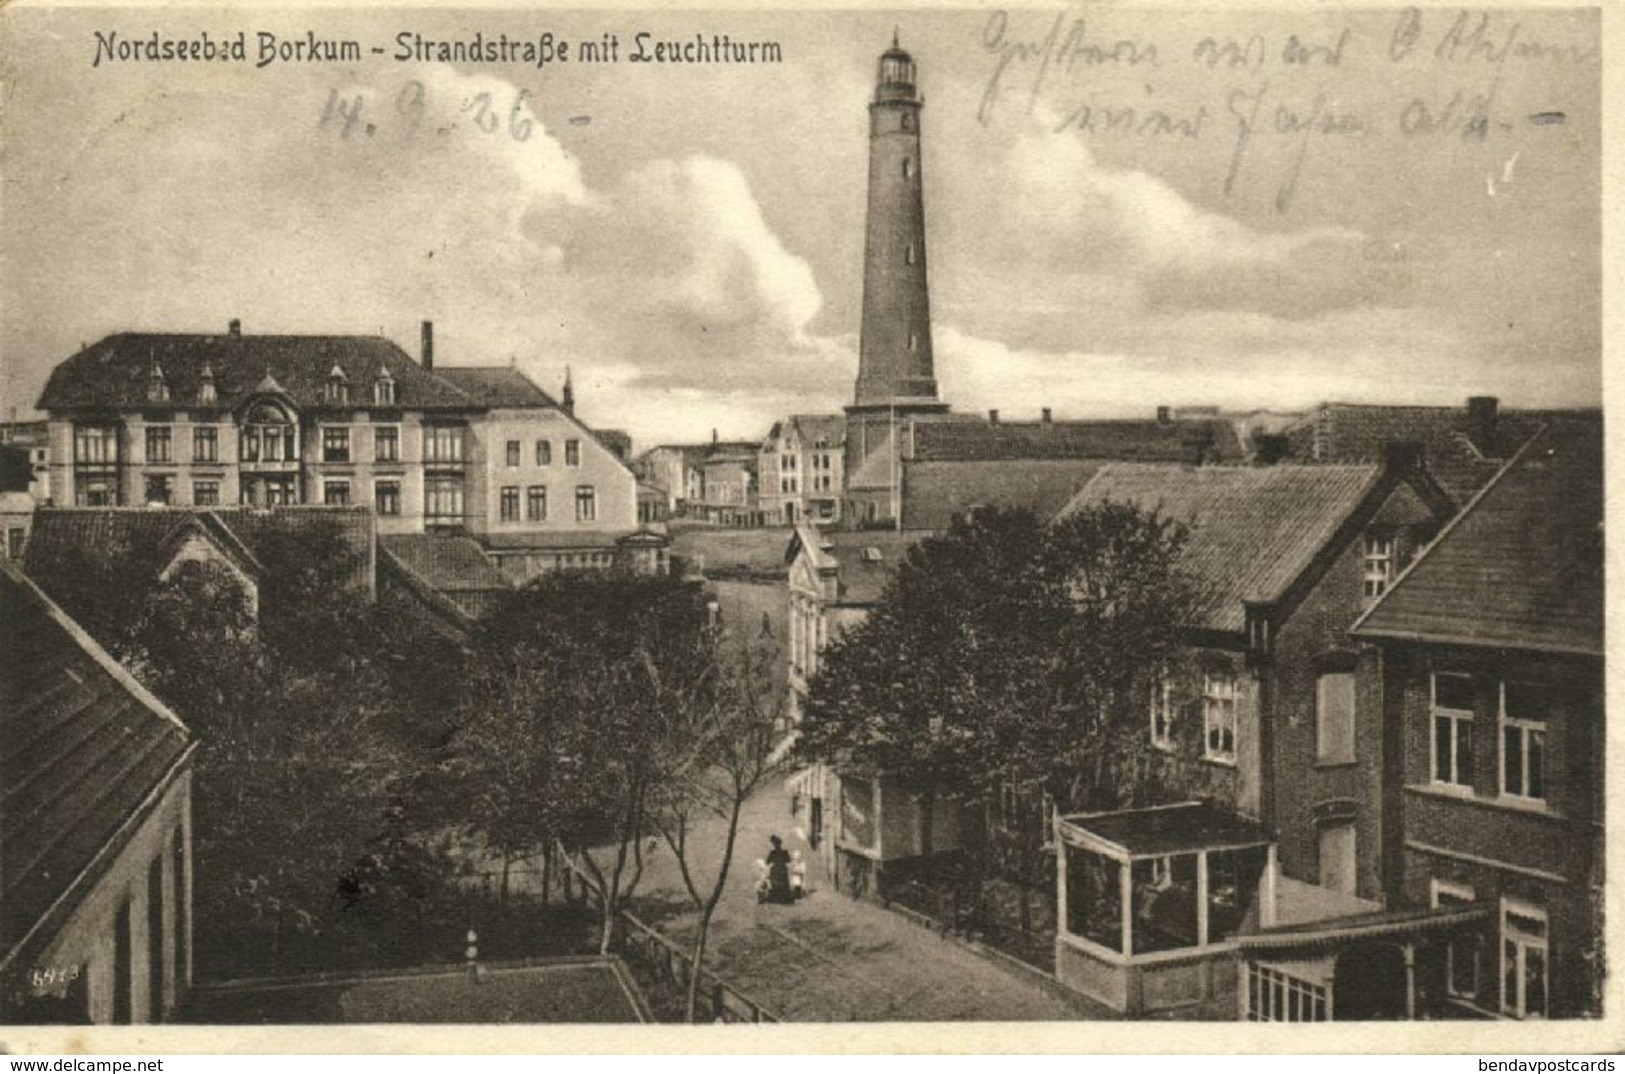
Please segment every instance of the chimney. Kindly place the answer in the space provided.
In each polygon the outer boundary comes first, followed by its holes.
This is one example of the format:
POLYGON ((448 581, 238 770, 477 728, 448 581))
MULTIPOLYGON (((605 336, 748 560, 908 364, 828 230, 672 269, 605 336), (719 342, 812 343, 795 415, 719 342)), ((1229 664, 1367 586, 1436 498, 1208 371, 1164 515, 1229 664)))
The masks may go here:
POLYGON ((1041 424, 1048 425, 1052 424, 1052 410, 1048 406, 1041 409, 1041 424))
POLYGON ((567 365, 565 378, 562 390, 562 408, 568 414, 573 415, 575 402, 570 365, 567 365))
POLYGON ((232 338, 239 338, 241 335, 241 319, 231 318, 228 324, 228 336, 232 338))
POLYGON ((719 439, 718 435, 718 431, 716 427, 713 427, 712 434, 712 443, 713 445, 717 444, 719 439))
POLYGON ((1261 433, 1253 435, 1253 463, 1259 466, 1271 466, 1285 459, 1289 453, 1288 437, 1280 433, 1261 433))
POLYGON ((1164 405, 1159 405, 1156 409, 1156 419, 1159 424, 1166 425, 1172 421, 1172 411, 1170 406, 1164 405))
POLYGON ((421 365, 424 370, 433 370, 434 356, 433 322, 429 320, 423 320, 421 328, 421 365))
POLYGON ((998 409, 990 409, 988 412, 988 421, 990 425, 997 425, 1000 423, 999 418, 999 413, 998 409))
POLYGON ((1382 463, 1385 471, 1395 473, 1405 473, 1419 469, 1423 458, 1423 445, 1418 441, 1384 441, 1382 448, 1382 463))
POLYGON ((1467 401, 1467 430, 1469 438, 1480 454, 1493 457, 1496 453, 1496 437, 1498 417, 1498 398, 1494 396, 1471 396, 1467 401))

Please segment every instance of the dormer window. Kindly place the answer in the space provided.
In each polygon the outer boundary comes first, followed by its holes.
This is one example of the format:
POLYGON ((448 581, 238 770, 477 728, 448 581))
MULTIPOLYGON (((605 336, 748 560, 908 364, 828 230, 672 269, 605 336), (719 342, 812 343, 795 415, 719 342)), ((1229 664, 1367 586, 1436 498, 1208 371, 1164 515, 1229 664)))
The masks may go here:
POLYGON ((147 398, 149 402, 168 402, 170 397, 168 387, 161 366, 154 362, 150 373, 147 390, 147 398))
POLYGON ((348 389, 347 376, 339 365, 335 364, 327 377, 324 395, 325 402, 332 404, 343 404, 348 402, 348 389))
POLYGON ((217 401, 217 392, 211 368, 206 364, 202 371, 197 396, 198 403, 202 405, 214 405, 217 401))
POLYGON ((380 406, 396 406, 396 384, 387 369, 382 371, 373 384, 374 404, 380 406))

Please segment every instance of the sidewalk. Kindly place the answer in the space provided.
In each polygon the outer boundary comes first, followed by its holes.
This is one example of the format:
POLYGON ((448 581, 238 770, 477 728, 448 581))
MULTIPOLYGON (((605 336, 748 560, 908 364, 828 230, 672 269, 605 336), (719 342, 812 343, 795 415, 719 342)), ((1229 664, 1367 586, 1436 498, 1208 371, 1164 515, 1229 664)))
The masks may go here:
MULTIPOLYGON (((1079 1010, 1026 978, 874 904, 847 899, 824 886, 811 850, 794 830, 783 789, 776 781, 747 804, 727 889, 713 923, 706 959, 708 968, 789 1021, 1079 1020, 1079 1010), (766 855, 772 833, 809 862, 809 895, 794 906, 757 904, 754 860, 766 855)), ((691 942, 696 915, 685 891, 674 859, 663 844, 649 858, 632 910, 678 942, 691 942)), ((715 855, 702 855, 692 864, 702 885, 715 876, 715 855)), ((721 850, 721 831, 690 834, 691 845, 721 850)))

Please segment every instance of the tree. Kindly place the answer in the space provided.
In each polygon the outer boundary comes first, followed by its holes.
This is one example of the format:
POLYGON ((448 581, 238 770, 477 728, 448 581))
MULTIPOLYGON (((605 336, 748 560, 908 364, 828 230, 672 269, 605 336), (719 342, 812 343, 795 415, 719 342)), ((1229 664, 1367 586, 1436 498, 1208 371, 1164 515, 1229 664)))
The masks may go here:
MULTIPOLYGON (((712 920, 723 895, 734 857, 743 807, 774 769, 775 726, 785 700, 783 689, 764 688, 779 654, 772 644, 753 644, 742 635, 731 639, 715 631, 699 657, 705 661, 703 674, 669 683, 655 666, 649 666, 650 684, 666 717, 662 723, 665 739, 660 751, 668 763, 653 813, 655 823, 677 863, 685 889, 699 915, 690 958, 686 1002, 687 1021, 697 1021, 699 989, 712 920), (700 870, 705 860, 689 839, 706 820, 720 821, 723 827, 708 886, 700 870)), ((715 831, 705 830, 707 849, 717 838, 715 831)))
POLYGON ((486 702, 489 717, 475 720, 460 738, 479 777, 501 782, 527 770, 548 781, 549 812, 541 818, 503 818, 499 809, 476 819, 483 831, 515 847, 535 840, 542 824, 554 825, 553 842, 591 879, 601 914, 600 951, 610 950, 621 908, 642 878, 644 840, 654 834, 652 811, 671 763, 667 699, 694 694, 706 673, 706 612, 699 588, 675 578, 617 572, 551 574, 517 593, 483 623, 475 644, 499 670, 489 677, 497 693, 486 702), (490 752, 504 745, 532 752, 517 763, 490 752), (518 728, 495 728, 501 710, 522 721, 518 728))
POLYGON ((993 801, 1004 786, 1041 788, 1062 809, 1113 808, 1159 792, 1166 770, 1150 754, 1145 719, 1152 686, 1181 658, 1181 629, 1189 622, 1194 596, 1177 565, 1186 535, 1182 525, 1128 505, 1108 503, 1088 508, 1046 527, 1028 510, 981 510, 958 518, 947 532, 920 542, 905 559, 869 619, 833 644, 809 690, 797 749, 804 757, 877 770, 923 789, 928 831, 933 788, 947 786, 993 801))

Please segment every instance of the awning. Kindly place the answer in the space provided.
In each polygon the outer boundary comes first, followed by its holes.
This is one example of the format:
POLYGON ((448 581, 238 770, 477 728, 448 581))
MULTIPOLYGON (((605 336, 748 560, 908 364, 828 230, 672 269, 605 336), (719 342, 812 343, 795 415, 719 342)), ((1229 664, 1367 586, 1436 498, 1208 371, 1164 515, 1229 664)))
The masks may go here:
POLYGON ((1444 933, 1491 919, 1495 907, 1487 904, 1433 909, 1423 908, 1389 910, 1266 929, 1255 933, 1238 935, 1232 938, 1244 953, 1284 950, 1331 949, 1350 942, 1390 938, 1420 938, 1444 933))
POLYGON ((1150 857, 1268 845, 1273 840, 1260 824, 1216 803, 1196 801, 1163 806, 1107 813, 1065 816, 1060 819, 1059 829, 1063 839, 1101 845, 1112 853, 1128 858, 1150 857))

